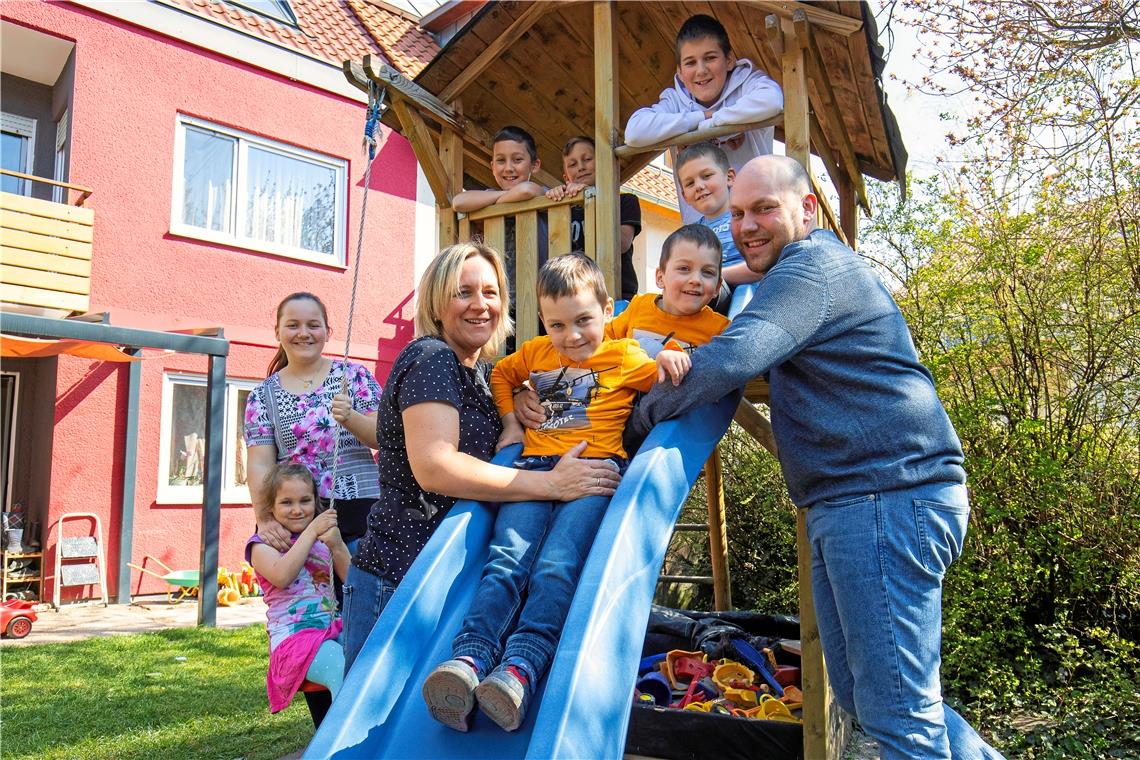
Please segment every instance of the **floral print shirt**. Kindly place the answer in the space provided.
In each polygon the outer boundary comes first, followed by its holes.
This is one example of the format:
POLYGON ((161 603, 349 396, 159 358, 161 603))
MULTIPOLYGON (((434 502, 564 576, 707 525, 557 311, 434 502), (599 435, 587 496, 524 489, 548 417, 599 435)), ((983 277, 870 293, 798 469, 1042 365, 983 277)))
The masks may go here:
MULTIPOLYGON (((318 540, 311 549, 295 580, 285 588, 278 588, 269 582, 259 573, 254 573, 262 589, 267 609, 267 631, 269 635, 271 653, 283 641, 294 633, 310 628, 327 629, 335 619, 337 608, 333 585, 334 568, 330 550, 318 540)), ((252 546, 256 543, 264 543, 256 534, 248 539, 245 551, 246 561, 250 561, 252 546)))
POLYGON ((320 497, 342 499, 375 498, 380 494, 376 464, 371 451, 350 432, 337 424, 331 413, 332 398, 341 391, 341 378, 347 373, 349 394, 355 410, 363 414, 377 412, 381 395, 381 388, 371 373, 363 366, 334 360, 327 377, 321 385, 299 396, 283 388, 278 372, 271 375, 249 394, 245 414, 244 435, 247 446, 275 445, 278 462, 295 461, 308 468, 318 485, 320 497), (341 437, 335 485, 332 481, 332 461, 337 431, 341 437), (272 407, 276 407, 276 429, 272 407))

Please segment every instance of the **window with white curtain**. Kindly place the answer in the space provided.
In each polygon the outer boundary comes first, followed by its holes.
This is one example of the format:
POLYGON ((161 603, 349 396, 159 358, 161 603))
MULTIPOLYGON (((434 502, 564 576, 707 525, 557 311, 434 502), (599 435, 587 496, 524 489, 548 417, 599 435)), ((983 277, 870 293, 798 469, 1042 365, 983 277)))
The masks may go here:
MULTIPOLYGON (((171 373, 163 375, 158 495, 158 503, 201 503, 204 477, 207 385, 205 376, 171 373)), ((249 394, 258 383, 226 378, 223 448, 223 478, 222 499, 224 503, 249 503, 246 474, 247 455, 243 432, 245 409, 249 394)))
POLYGON ((346 182, 347 166, 345 161, 181 115, 178 119, 171 228, 177 234, 318 262, 343 266, 345 259, 346 182))

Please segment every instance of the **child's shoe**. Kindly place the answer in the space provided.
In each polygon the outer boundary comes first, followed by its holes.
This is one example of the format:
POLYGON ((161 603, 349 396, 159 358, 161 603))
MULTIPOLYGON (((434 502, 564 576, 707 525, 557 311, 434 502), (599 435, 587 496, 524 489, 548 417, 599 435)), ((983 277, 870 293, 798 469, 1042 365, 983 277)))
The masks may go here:
POLYGON ((475 688, 475 697, 481 710, 503 729, 507 731, 516 731, 523 721, 530 698, 531 690, 527 675, 516 665, 507 665, 495 670, 475 688))
POLYGON ((444 662, 435 668, 426 679, 422 689, 422 693, 431 715, 434 719, 455 730, 465 732, 469 729, 470 719, 475 706, 475 690, 480 682, 474 665, 462 659, 453 659, 444 662))

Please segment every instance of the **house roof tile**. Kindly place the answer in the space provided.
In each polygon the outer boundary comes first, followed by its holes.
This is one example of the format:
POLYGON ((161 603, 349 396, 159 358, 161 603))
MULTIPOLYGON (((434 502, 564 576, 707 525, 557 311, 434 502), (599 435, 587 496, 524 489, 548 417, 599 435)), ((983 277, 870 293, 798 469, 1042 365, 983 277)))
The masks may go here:
POLYGON ((636 174, 622 187, 626 190, 659 201, 661 205, 674 209, 678 208, 678 202, 675 183, 671 172, 649 164, 636 174))
POLYGON ((164 0, 167 4, 283 46, 338 64, 347 59, 359 59, 368 54, 380 53, 406 76, 414 77, 439 49, 432 38, 398 10, 362 0, 289 0, 298 23, 296 28, 216 0, 164 0))

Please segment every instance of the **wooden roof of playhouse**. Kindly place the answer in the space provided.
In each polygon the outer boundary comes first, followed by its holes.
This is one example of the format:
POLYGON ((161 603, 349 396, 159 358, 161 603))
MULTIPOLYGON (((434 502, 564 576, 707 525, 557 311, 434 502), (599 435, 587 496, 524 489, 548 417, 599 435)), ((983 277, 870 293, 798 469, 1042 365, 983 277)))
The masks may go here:
MULTIPOLYGON (((662 90, 672 85, 675 68, 674 41, 677 28, 691 15, 705 13, 718 18, 726 27, 736 55, 753 60, 788 91, 781 54, 790 26, 804 53, 810 105, 811 148, 829 168, 861 185, 860 173, 885 181, 905 179, 906 153, 879 79, 884 63, 872 14, 864 2, 775 2, 768 0, 745 0, 741 2, 619 2, 614 4, 614 33, 617 51, 617 127, 619 131, 636 108, 656 102, 662 90)), ((488 2, 415 78, 414 84, 455 117, 466 144, 465 172, 491 186, 488 137, 504 124, 520 125, 534 135, 549 181, 560 182, 561 147, 572 134, 592 133, 595 120, 595 45, 591 2, 488 2)), ((620 179, 626 182, 657 152, 624 154, 619 149, 620 179)), ((369 76, 394 85, 395 74, 373 64, 370 71, 355 70, 358 82, 369 76)), ((438 114, 421 102, 418 109, 428 118, 432 141, 438 144, 438 114)), ((409 131, 391 108, 384 121, 406 136, 409 131)), ((776 120, 777 139, 785 140, 783 124, 776 120)))

